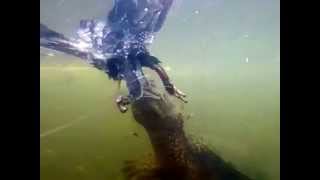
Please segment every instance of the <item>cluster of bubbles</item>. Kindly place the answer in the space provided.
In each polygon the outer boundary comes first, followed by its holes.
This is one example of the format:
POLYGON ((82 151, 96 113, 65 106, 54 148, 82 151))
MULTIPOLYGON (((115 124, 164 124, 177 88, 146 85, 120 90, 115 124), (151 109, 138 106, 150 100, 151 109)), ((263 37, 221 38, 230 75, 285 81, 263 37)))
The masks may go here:
POLYGON ((130 32, 125 30, 123 31, 113 31, 105 22, 96 20, 82 20, 80 23, 80 27, 77 32, 78 38, 75 45, 77 48, 89 50, 91 55, 92 54, 94 59, 106 60, 108 57, 116 55, 127 57, 129 53, 131 48, 143 48, 147 47, 152 44, 154 37, 153 33, 145 32, 143 31, 137 34, 130 33, 130 32))

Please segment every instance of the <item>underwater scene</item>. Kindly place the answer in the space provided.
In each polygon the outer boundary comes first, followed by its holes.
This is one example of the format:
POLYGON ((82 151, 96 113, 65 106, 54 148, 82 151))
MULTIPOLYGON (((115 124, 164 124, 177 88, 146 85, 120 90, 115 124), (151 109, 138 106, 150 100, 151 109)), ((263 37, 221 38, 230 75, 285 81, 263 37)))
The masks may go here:
MULTIPOLYGON (((258 0, 91 0, 40 0, 40 22, 50 28, 50 37, 39 35, 47 40, 45 45, 40 44, 40 180, 113 180, 144 179, 233 180, 242 179, 265 180, 280 180, 280 1, 274 0, 263 1, 258 0), (154 57, 161 62, 148 65, 141 64, 144 74, 138 77, 141 95, 135 97, 136 90, 127 81, 132 77, 126 74, 126 70, 118 70, 115 76, 111 73, 113 69, 108 64, 109 56, 130 58, 131 49, 120 48, 125 55, 101 53, 99 48, 91 59, 80 55, 77 51, 88 53, 88 50, 76 45, 66 50, 67 39, 59 41, 58 36, 51 36, 53 30, 71 38, 77 38, 81 20, 95 19, 104 22, 111 21, 109 14, 124 11, 127 15, 120 18, 122 25, 114 25, 109 32, 120 31, 127 27, 122 18, 131 19, 126 10, 136 12, 151 11, 154 6, 156 15, 166 12, 165 21, 160 25, 150 20, 152 30, 146 30, 152 38, 146 37, 144 42, 151 40, 148 50, 140 50, 148 57, 154 57), (119 104, 118 97, 128 95, 130 103, 119 104), (94 59, 102 57, 107 64, 101 68, 94 59), (156 94, 149 99, 145 97, 146 92, 156 94), (148 80, 156 85, 144 86, 148 80), (165 72, 170 79, 163 77, 165 72), (171 89, 167 89, 166 83, 170 85, 171 89), (162 6, 158 12, 158 3, 162 6), (126 108, 123 113, 120 108, 126 108)), ((134 66, 133 70, 127 70, 137 76, 140 67, 134 66)), ((108 41, 111 48, 117 49, 108 41)), ((145 19, 154 15, 148 14, 145 19)), ((102 42, 100 46, 108 46, 102 42)))

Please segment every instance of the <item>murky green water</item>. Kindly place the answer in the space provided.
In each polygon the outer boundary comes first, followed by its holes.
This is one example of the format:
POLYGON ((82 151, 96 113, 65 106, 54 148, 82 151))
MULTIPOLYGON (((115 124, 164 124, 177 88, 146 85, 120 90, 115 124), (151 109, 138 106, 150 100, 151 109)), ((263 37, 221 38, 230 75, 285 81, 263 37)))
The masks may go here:
MULTIPOLYGON (((256 179, 276 180, 280 178, 280 93, 279 2, 275 0, 266 1, 252 0, 233 1, 229 0, 204 0, 200 2, 193 0, 179 0, 174 8, 162 30, 155 41, 151 51, 170 69, 169 73, 176 85, 188 94, 190 103, 184 106, 185 111, 191 118, 186 121, 186 132, 201 139, 211 146, 226 159, 231 161, 241 170, 256 179)), ((107 79, 106 75, 75 58, 65 56, 41 57, 40 73, 41 87, 40 101, 41 105, 41 127, 40 131, 41 149, 41 180, 105 180, 122 179, 120 169, 124 160, 140 158, 152 150, 143 129, 132 120, 130 113, 123 114, 119 113, 113 101, 117 95, 126 91, 124 85, 120 91, 117 84, 107 79), (137 133, 138 137, 132 134, 137 133)), ((72 35, 72 27, 76 28, 79 19, 102 16, 106 13, 104 9, 110 8, 111 0, 94 0, 89 4, 84 1, 57 1, 41 0, 41 21, 62 32, 72 35), (59 2, 64 6, 58 6, 59 2)))

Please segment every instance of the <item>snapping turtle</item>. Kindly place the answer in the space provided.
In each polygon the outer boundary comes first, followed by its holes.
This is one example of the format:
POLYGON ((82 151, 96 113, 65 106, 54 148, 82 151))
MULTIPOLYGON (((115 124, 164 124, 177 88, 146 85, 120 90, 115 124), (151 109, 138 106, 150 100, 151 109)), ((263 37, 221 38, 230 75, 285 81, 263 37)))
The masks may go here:
POLYGON ((143 126, 147 133, 153 147, 154 155, 142 160, 134 161, 126 161, 123 171, 128 180, 177 180, 175 179, 184 180, 250 180, 250 178, 240 172, 229 163, 226 162, 220 157, 203 144, 196 144, 187 138, 183 128, 184 120, 184 116, 175 108, 175 104, 171 98, 157 88, 152 81, 147 81, 143 86, 145 95, 132 104, 132 111, 134 118, 139 124, 143 126))

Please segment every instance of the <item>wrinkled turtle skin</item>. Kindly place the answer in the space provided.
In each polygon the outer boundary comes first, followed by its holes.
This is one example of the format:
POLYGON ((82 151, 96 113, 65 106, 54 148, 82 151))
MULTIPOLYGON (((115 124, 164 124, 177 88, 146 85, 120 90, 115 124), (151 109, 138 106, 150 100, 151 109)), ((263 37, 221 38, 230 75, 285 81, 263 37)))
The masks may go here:
POLYGON ((223 160, 204 145, 192 143, 186 136, 183 127, 184 117, 175 109, 175 105, 171 99, 165 93, 161 93, 159 89, 155 87, 152 83, 149 82, 144 85, 144 97, 132 103, 132 111, 134 119, 141 125, 143 126, 147 133, 151 142, 154 152, 154 156, 142 160, 134 161, 128 161, 123 169, 124 173, 129 180, 201 180, 249 180, 250 178, 236 170, 233 166, 223 160))

